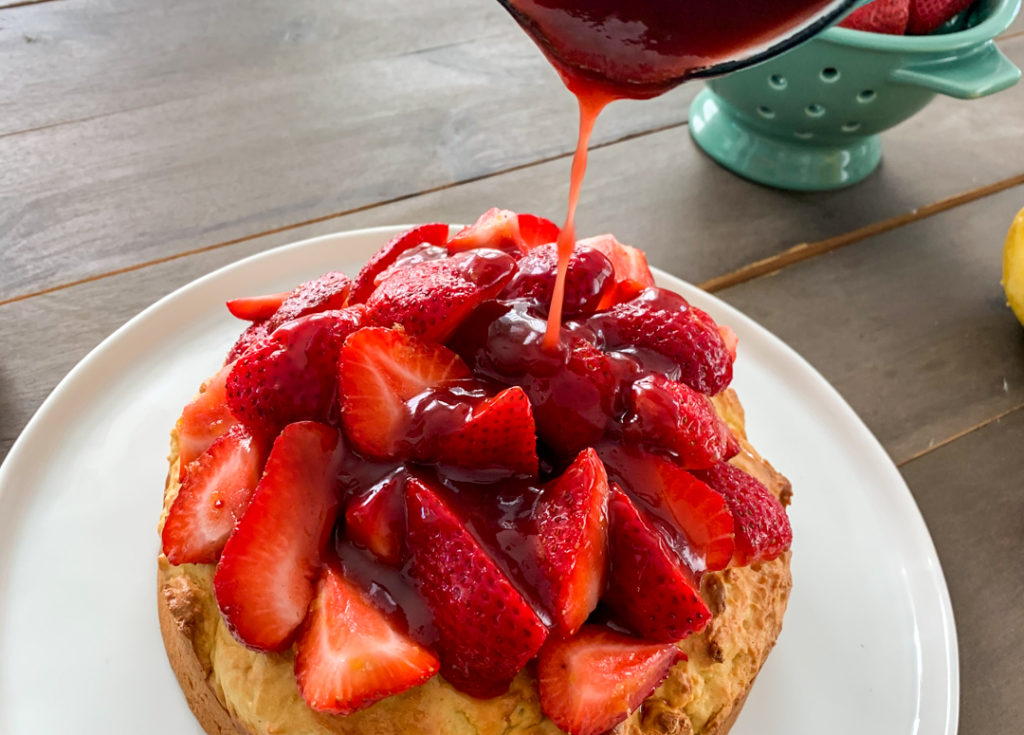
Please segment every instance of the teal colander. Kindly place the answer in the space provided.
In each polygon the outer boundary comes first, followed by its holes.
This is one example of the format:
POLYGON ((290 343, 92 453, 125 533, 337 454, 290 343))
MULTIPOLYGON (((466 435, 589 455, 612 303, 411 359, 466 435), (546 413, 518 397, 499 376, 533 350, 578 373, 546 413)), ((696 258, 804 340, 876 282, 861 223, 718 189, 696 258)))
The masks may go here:
POLYGON ((1009 26, 1020 7, 1020 0, 981 0, 959 24, 964 29, 927 36, 892 36, 832 27, 813 39, 764 63, 710 81, 690 105, 690 131, 697 144, 719 163, 741 176, 776 187, 800 190, 819 190, 843 187, 860 181, 877 166, 882 151, 878 133, 907 119, 930 102, 937 92, 965 100, 988 95, 1014 85, 1021 71, 999 51, 992 39, 1009 26))

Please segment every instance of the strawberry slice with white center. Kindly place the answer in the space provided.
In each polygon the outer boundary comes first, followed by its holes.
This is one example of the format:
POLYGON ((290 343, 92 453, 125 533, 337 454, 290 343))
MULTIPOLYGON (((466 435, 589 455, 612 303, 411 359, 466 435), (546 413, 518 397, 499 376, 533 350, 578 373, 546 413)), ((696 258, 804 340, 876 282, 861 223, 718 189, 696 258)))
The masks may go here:
POLYGON ((699 595, 696 576, 665 542, 652 523, 617 486, 613 485, 609 504, 610 524, 610 576, 603 600, 616 619, 646 639, 659 642, 674 642, 702 629, 712 617, 699 595))
POLYGON ((235 526, 247 507, 261 474, 265 453, 260 441, 253 438, 242 426, 235 426, 212 443, 210 447, 187 467, 185 478, 169 511, 162 532, 163 551, 169 562, 176 565, 186 563, 214 563, 235 526))
POLYGON ((385 459, 393 457, 406 433, 412 415, 407 401, 427 390, 453 381, 470 377, 470 371, 458 356, 443 346, 425 342, 402 331, 376 327, 368 327, 355 332, 346 339, 339 356, 339 386, 341 406, 341 421, 346 436, 356 449, 373 458, 385 459))
POLYGON ((522 388, 515 386, 502 391, 476 406, 466 423, 452 432, 435 437, 429 449, 433 459, 463 468, 483 470, 504 469, 516 474, 536 476, 538 469, 538 458, 536 450, 536 430, 530 402, 522 388))
POLYGON ((732 560, 735 548, 733 515, 721 494, 671 460, 634 447, 603 442, 597 449, 612 479, 627 489, 671 529, 683 535, 679 540, 692 557, 690 561, 694 568, 712 571, 725 569, 732 560))
POLYGON ((279 309, 290 292, 280 292, 280 293, 249 297, 241 297, 227 301, 226 306, 231 314, 240 319, 254 322, 268 319, 279 309))
POLYGON ((586 625, 573 637, 566 639, 551 638, 542 649, 538 659, 538 685, 542 711, 560 728, 570 735, 598 735, 609 731, 621 722, 645 700, 667 676, 672 666, 687 657, 672 644, 658 644, 624 635, 601 626, 586 625))
POLYGON ((613 270, 614 287, 606 289, 596 309, 604 310, 617 303, 631 299, 644 289, 655 285, 654 278, 648 265, 645 253, 640 249, 621 243, 612 234, 604 234, 578 241, 577 246, 590 247, 603 253, 612 264, 613 270))
POLYGON ((596 606, 604 587, 607 567, 608 483, 605 467, 592 448, 583 451, 561 476, 546 485, 536 511, 537 537, 539 563, 549 585, 551 607, 555 614, 553 630, 556 634, 571 635, 579 629, 596 606))
POLYGON ((433 342, 444 342, 465 319, 482 303, 497 296, 516 271, 515 259, 496 249, 481 249, 456 254, 444 259, 425 261, 393 273, 376 288, 366 301, 370 321, 384 327, 402 326, 411 334, 433 342))
POLYGON ((225 622, 240 641, 258 651, 281 651, 288 647, 314 596, 314 586, 321 567, 321 556, 335 521, 338 502, 336 493, 337 475, 345 449, 337 430, 315 422, 298 422, 285 427, 274 443, 261 478, 248 507, 224 548, 214 578, 216 597, 225 622))
POLYGON ((785 509, 779 500, 758 480, 740 469, 722 461, 708 470, 693 473, 724 497, 735 519, 735 555, 732 562, 740 567, 756 561, 771 561, 791 546, 792 538, 792 529, 785 509))
POLYGON ((433 613, 438 639, 442 676, 457 689, 474 697, 485 698, 497 696, 505 692, 518 672, 537 653, 549 633, 547 628, 436 489, 414 476, 407 484, 408 530, 407 543, 412 560, 409 571, 421 595, 433 613))
POLYGON ((299 690, 306 703, 315 711, 344 715, 350 714, 388 696, 394 695, 425 682, 438 671, 439 663, 435 655, 399 631, 384 613, 380 610, 350 581, 331 566, 325 566, 317 587, 317 592, 296 642, 294 668, 299 690))
POLYGON ((546 218, 527 213, 517 213, 507 210, 492 208, 480 216, 474 224, 463 228, 448 242, 448 250, 453 253, 479 248, 496 248, 517 257, 537 246, 558 241, 559 227, 546 218))
POLYGON ((374 289, 377 277, 395 263, 402 254, 415 247, 426 244, 443 247, 448 237, 449 225, 440 223, 431 223, 418 226, 393 238, 370 259, 360 271, 356 278, 349 296, 349 303, 363 303, 374 289))
POLYGON ((227 398, 226 385, 232 366, 228 365, 202 384, 198 395, 186 405, 177 424, 177 432, 179 467, 179 480, 184 480, 187 466, 209 448, 213 442, 238 423, 230 408, 227 398))

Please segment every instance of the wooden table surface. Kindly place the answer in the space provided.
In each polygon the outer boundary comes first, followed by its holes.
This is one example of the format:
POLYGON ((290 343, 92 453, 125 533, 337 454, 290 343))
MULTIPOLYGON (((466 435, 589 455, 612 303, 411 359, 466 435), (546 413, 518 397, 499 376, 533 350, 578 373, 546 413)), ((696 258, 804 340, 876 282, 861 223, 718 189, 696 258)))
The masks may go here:
MULTIPOLYGON (((46 396, 69 370, 108 334, 149 304, 202 274, 258 251, 315 235, 365 226, 435 220, 465 223, 492 205, 562 217, 576 122, 574 102, 532 45, 493 0, 374 0, 220 0, 0 0, 0 460, 46 396)), ((834 193, 802 194, 767 189, 731 176, 698 151, 687 135, 686 107, 701 85, 692 83, 652 102, 615 104, 598 124, 579 216, 580 233, 610 232, 647 250, 651 263, 715 291, 792 345, 832 382, 876 434, 906 478, 932 534, 948 581, 958 624, 961 668, 961 733, 1016 735, 1024 724, 1024 328, 1006 307, 999 283, 1002 242, 1011 218, 1024 204, 1024 85, 972 103, 938 97, 922 114, 883 135, 884 164, 862 184, 834 193)), ((999 40, 1004 53, 1024 67, 1024 23, 1019 19, 999 40)))

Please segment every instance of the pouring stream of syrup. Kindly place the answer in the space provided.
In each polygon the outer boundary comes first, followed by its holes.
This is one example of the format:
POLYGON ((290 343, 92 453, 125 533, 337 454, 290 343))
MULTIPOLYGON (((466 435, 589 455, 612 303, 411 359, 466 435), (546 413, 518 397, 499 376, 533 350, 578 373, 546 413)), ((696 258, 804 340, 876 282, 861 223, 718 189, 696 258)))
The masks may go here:
POLYGON ((567 218, 558 239, 559 264, 544 344, 550 350, 557 346, 568 263, 575 243, 574 217, 585 170, 589 139, 599 113, 613 100, 625 98, 642 99, 656 96, 695 76, 723 71, 762 54, 781 39, 807 35, 852 1, 848 0, 500 0, 547 57, 579 102, 580 118, 579 135, 572 165, 567 218))

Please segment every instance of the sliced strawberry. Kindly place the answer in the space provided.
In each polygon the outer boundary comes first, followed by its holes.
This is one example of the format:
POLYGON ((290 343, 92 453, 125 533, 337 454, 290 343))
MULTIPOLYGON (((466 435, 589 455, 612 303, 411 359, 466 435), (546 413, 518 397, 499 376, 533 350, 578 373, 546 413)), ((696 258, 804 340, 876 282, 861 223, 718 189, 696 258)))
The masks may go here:
POLYGON ((732 560, 735 546, 733 517, 727 504, 719 493, 672 461, 637 448, 608 442, 600 444, 597 450, 613 480, 629 490, 650 511, 667 524, 670 531, 675 530, 673 545, 685 555, 690 566, 696 570, 723 570, 732 560))
POLYGON ((542 711, 560 728, 570 735, 600 735, 611 730, 637 708, 666 678, 672 666, 687 658, 675 645, 653 643, 614 632, 602 626, 586 625, 572 638, 551 638, 541 650, 538 660, 538 686, 542 711))
POLYGON ((367 548, 384 564, 398 566, 404 559, 404 539, 406 534, 405 503, 406 481, 409 474, 404 470, 398 470, 370 488, 364 495, 354 499, 347 505, 345 513, 345 536, 358 545, 367 548))
POLYGON ((498 295, 515 272, 515 261, 509 256, 494 249, 482 249, 454 255, 447 259, 427 261, 395 273, 377 287, 367 300, 368 316, 376 324, 387 327, 401 325, 411 334, 432 342, 443 342, 479 304, 498 295))
POLYGON ((247 327, 238 338, 230 350, 224 364, 230 364, 251 350, 259 346, 270 336, 271 330, 268 324, 268 320, 254 322, 247 327))
POLYGON ((974 0, 909 0, 909 17, 905 33, 917 35, 931 33, 937 30, 945 23, 968 8, 974 0))
POLYGON ((293 319, 319 312, 343 309, 347 304, 352 282, 347 276, 339 272, 328 272, 317 278, 299 285, 285 297, 279 308, 269 319, 268 325, 271 331, 293 319))
POLYGON ((901 35, 905 33, 910 19, 910 7, 912 0, 875 0, 856 9, 842 21, 839 25, 845 28, 862 31, 895 35, 901 35))
POLYGON ((737 355, 738 341, 738 337, 732 328, 727 325, 719 325, 718 326, 719 333, 728 352, 732 360, 735 361, 737 355))
POLYGON ((170 509, 162 533, 163 551, 169 562, 176 565, 186 563, 214 563, 235 526, 247 507, 261 474, 265 452, 261 444, 240 426, 235 426, 217 440, 198 458, 188 465, 186 476, 170 509))
POLYGON ((227 379, 227 396, 232 413, 243 423, 253 429, 272 436, 288 423, 304 420, 328 421, 336 402, 338 355, 345 338, 361 326, 364 316, 364 306, 358 305, 341 310, 316 313, 292 320, 278 328, 272 335, 237 360, 227 379))
POLYGON ((179 480, 184 480, 188 465, 206 451, 214 441, 238 423, 227 401, 226 382, 232 366, 228 365, 202 384, 199 394, 185 407, 177 423, 177 433, 179 468, 179 480))
POLYGON ((376 277, 386 270, 404 253, 412 248, 425 244, 440 246, 445 245, 449 230, 449 225, 440 223, 431 223, 418 226, 393 238, 370 259, 357 275, 349 297, 349 303, 363 303, 374 290, 376 277))
POLYGON ((332 567, 326 566, 323 571, 308 615, 296 642, 294 668, 299 690, 306 703, 315 711, 346 715, 368 706, 379 700, 424 683, 438 671, 439 663, 434 655, 399 631, 386 616, 351 582, 332 567))
POLYGON ((286 426, 274 443, 261 478, 248 507, 223 549, 214 578, 216 598, 225 621, 236 637, 250 648, 266 651, 280 651, 288 647, 314 596, 314 584, 320 569, 322 552, 330 536, 337 510, 336 477, 345 450, 337 430, 315 422, 300 422, 286 426))
POLYGON ((689 304, 682 296, 666 289, 648 288, 632 300, 617 304, 606 312, 597 314, 588 320, 587 325, 604 335, 606 349, 650 350, 673 361, 679 370, 679 375, 668 375, 703 393, 715 395, 727 387, 732 378, 732 359, 716 324, 707 313, 689 304))
POLYGON ((399 255, 389 267, 376 275, 373 284, 374 289, 386 280, 399 271, 417 266, 425 262, 449 258, 449 253, 446 247, 423 243, 410 249, 399 255))
POLYGON ((555 614, 553 633, 570 636, 579 629, 596 606, 604 587, 607 567, 608 483, 604 466, 593 449, 586 449, 561 475, 546 486, 536 511, 537 539, 540 566, 549 586, 551 607, 555 614))
POLYGON ((603 436, 615 409, 618 381, 608 356, 584 339, 563 328, 557 349, 549 350, 542 344, 547 322, 533 314, 526 303, 489 302, 479 308, 454 336, 451 343, 480 376, 505 385, 520 385, 530 399, 539 438, 559 456, 568 460, 603 436))
POLYGON ((536 429, 529 399, 520 387, 511 387, 477 405, 466 422, 455 431, 435 437, 430 448, 431 459, 469 469, 505 469, 517 474, 536 476, 538 469, 538 458, 536 450, 536 429))
POLYGON ((632 386, 628 401, 628 414, 625 435, 632 441, 665 448, 675 453, 681 464, 687 468, 702 469, 710 467, 724 458, 729 447, 730 431, 724 420, 719 416, 709 398, 686 385, 655 374, 637 380, 632 386))
POLYGON ((543 217, 527 213, 518 213, 517 218, 522 244, 528 249, 549 243, 557 242, 560 230, 556 224, 543 217))
POLYGON ((597 306, 597 310, 604 310, 617 303, 631 299, 645 289, 655 285, 654 279, 647 262, 646 256, 642 250, 620 243, 613 235, 605 234, 577 241, 577 247, 582 246, 593 248, 604 254, 612 264, 614 275, 614 287, 606 290, 597 306))
POLYGON ((226 306, 231 314, 240 319, 254 322, 268 319, 279 309, 289 292, 280 293, 249 297, 241 297, 227 301, 226 306))
POLYGON ((647 639, 660 642, 674 642, 702 629, 712 617, 698 593, 698 583, 694 574, 670 548, 649 519, 644 516, 620 488, 613 484, 609 505, 610 568, 608 586, 602 599, 617 620, 647 639))
MULTIPOLYGON (((606 291, 614 287, 612 264, 600 251, 584 246, 575 246, 569 261, 564 296, 563 311, 566 316, 593 314, 606 291)), ((538 313, 547 314, 554 288, 558 261, 557 244, 549 243, 532 249, 518 261, 518 270, 502 293, 502 298, 532 300, 538 313)))
POLYGON ((493 208, 481 215, 473 225, 465 227, 449 240, 448 245, 449 252, 456 253, 468 250, 486 248, 501 250, 514 256, 518 256, 527 250, 520 230, 519 215, 512 211, 493 208))
POLYGON ((693 473, 725 498, 735 520, 735 555, 732 563, 741 566, 757 561, 767 561, 775 558, 791 546, 792 540, 792 531, 788 516, 780 501, 759 481, 740 469, 725 462, 720 462, 710 469, 693 473))
POLYGON ((432 611, 437 632, 442 675, 454 687, 472 696, 484 698, 497 696, 505 692, 518 671, 537 653, 548 634, 547 628, 436 490, 417 478, 410 478, 408 485, 408 546, 412 560, 409 572, 420 594, 432 611))
POLYGON ((360 451, 374 458, 392 458, 408 428, 412 413, 406 402, 428 389, 453 381, 470 377, 470 371, 458 356, 443 346, 425 342, 402 331, 369 326, 351 334, 342 347, 339 360, 339 378, 342 426, 349 441, 360 451))

